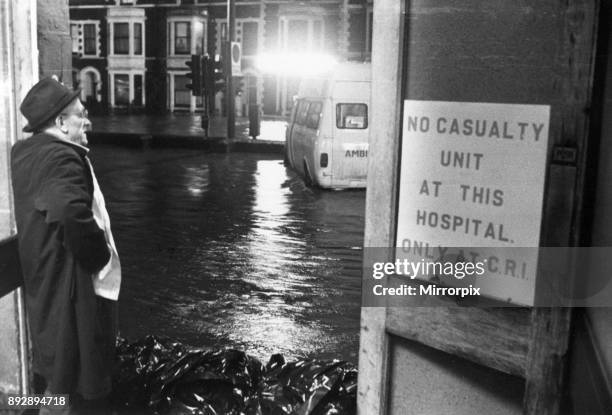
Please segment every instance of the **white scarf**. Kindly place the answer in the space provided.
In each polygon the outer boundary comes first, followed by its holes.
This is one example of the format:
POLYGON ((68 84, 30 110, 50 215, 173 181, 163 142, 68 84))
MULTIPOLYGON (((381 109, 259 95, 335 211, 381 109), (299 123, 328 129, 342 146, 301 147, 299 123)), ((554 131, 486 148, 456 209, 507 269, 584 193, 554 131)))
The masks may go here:
POLYGON ((98 296, 117 301, 121 283, 121 268, 119 258, 114 241, 110 226, 110 219, 105 206, 105 202, 89 158, 85 157, 90 169, 94 187, 92 207, 93 215, 99 227, 104 231, 107 243, 111 256, 109 262, 97 273, 92 276, 93 284, 95 292, 98 296))

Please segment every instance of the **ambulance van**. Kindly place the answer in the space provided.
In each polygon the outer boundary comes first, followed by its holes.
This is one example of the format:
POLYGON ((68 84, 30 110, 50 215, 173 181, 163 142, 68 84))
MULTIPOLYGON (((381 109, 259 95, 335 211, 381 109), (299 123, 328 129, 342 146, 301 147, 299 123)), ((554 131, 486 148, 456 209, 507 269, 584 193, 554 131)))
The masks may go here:
POLYGON ((326 188, 366 188, 367 168, 371 82, 371 63, 343 63, 335 66, 329 74, 315 78, 302 80, 294 104, 291 117, 286 130, 285 160, 304 178, 306 184, 326 188))

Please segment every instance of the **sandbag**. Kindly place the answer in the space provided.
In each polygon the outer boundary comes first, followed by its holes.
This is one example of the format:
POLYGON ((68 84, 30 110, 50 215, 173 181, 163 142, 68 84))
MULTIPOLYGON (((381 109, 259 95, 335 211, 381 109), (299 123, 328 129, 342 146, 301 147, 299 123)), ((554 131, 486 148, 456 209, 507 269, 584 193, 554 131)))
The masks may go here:
POLYGON ((149 336, 133 343, 118 338, 116 364, 114 368, 113 402, 117 409, 144 410, 159 414, 248 415, 284 415, 288 414, 314 415, 356 414, 357 370, 350 363, 342 361, 302 360, 286 362, 282 355, 273 355, 265 366, 256 358, 238 350, 223 350, 211 351, 189 348, 170 340, 149 336))

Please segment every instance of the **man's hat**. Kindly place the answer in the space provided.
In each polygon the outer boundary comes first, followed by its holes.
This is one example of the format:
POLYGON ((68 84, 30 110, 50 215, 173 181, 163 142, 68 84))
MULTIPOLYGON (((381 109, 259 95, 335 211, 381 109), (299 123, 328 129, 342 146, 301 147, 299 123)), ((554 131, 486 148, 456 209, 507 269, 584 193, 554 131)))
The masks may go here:
POLYGON ((80 94, 80 89, 72 90, 62 84, 52 77, 48 77, 41 80, 29 90, 20 107, 20 111, 29 122, 23 129, 24 132, 32 132, 43 125, 48 121, 54 118, 80 94))

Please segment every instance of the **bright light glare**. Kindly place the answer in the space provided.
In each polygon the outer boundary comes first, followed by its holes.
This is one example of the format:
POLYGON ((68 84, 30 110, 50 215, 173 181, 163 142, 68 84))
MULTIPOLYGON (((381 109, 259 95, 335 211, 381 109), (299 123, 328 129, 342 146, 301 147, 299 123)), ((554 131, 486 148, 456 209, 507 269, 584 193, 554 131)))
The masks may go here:
POLYGON ((335 58, 329 55, 323 54, 295 53, 270 53, 268 54, 261 54, 256 57, 255 65, 261 72, 279 75, 290 76, 303 77, 321 74, 330 71, 337 62, 335 58))

